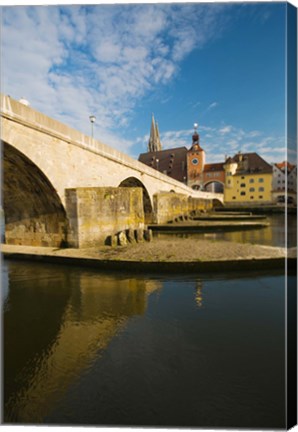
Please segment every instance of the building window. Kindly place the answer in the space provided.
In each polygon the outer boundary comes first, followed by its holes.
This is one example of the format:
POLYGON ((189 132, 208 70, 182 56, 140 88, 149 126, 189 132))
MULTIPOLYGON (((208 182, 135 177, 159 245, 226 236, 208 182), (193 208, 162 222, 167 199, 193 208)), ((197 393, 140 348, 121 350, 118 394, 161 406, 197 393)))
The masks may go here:
POLYGON ((241 191, 240 195, 242 196, 246 195, 246 192, 242 191, 241 191))
POLYGON ((234 196, 231 198, 234 200, 237 198, 234 196))
POLYGON ((259 187, 259 192, 263 192, 264 191, 264 187, 259 187))
POLYGON ((253 188, 252 186, 249 190, 250 192, 254 192, 255 190, 254 186, 253 188))
POLYGON ((250 199, 254 199, 254 197, 252 196, 250 196, 250 199))
POLYGON ((263 196, 261 195, 260 194, 259 199, 263 199, 263 196))
POLYGON ((247 185, 245 183, 241 183, 240 186, 241 187, 245 187, 247 185))
POLYGON ((231 180, 229 178, 228 183, 229 184, 231 184, 231 180))
POLYGON ((241 179, 245 179, 244 175, 243 177, 242 175, 241 179))
POLYGON ((249 178, 249 183, 254 183, 254 179, 252 177, 250 180, 249 178))
POLYGON ((264 181, 264 179, 262 178, 260 178, 258 179, 259 183, 263 183, 264 181))

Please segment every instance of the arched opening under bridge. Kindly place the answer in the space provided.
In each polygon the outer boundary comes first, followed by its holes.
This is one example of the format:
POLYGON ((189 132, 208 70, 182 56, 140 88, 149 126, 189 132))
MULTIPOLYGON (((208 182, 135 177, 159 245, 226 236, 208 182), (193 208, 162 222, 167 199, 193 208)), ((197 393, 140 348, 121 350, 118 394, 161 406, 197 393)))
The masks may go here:
POLYGON ((204 188, 205 191, 215 193, 223 193, 224 191, 224 185, 222 182, 216 181, 209 181, 211 182, 205 183, 204 188))
POLYGON ((9 244, 40 246, 64 246, 67 242, 67 223, 66 212, 56 191, 50 181, 36 165, 22 153, 10 145, 4 142, 2 147, 3 159, 3 166, 2 201, 5 223, 5 242, 9 244))
POLYGON ((142 182, 136 178, 134 177, 129 177, 121 182, 118 187, 137 187, 142 188, 143 204, 145 223, 150 223, 152 222, 153 214, 153 209, 150 197, 148 192, 146 188, 142 182))

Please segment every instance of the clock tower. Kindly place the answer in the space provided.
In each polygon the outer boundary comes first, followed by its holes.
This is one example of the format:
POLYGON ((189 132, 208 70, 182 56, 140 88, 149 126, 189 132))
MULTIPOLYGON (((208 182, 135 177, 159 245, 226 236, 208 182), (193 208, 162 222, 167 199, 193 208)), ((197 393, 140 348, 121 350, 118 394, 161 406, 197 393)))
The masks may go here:
POLYGON ((194 132, 192 138, 192 144, 191 148, 187 152, 187 184, 194 189, 201 189, 203 182, 203 173, 205 162, 205 154, 204 150, 200 146, 200 138, 198 132, 197 133, 198 124, 194 123, 194 132))

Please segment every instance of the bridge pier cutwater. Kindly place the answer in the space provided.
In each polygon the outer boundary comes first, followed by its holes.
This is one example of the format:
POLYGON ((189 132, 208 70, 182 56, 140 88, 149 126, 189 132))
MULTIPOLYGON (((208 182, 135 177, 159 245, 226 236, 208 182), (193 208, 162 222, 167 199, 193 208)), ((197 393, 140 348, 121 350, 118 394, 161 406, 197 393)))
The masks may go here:
POLYGON ((5 241, 10 244, 62 247, 60 246, 85 247, 103 243, 107 236, 129 228, 135 229, 142 228, 148 223, 165 223, 178 215, 185 214, 194 209, 210 209, 214 200, 223 202, 222 194, 196 191, 181 183, 84 134, 61 123, 5 95, 1 95, 1 136, 3 155, 2 205, 5 219, 5 241))

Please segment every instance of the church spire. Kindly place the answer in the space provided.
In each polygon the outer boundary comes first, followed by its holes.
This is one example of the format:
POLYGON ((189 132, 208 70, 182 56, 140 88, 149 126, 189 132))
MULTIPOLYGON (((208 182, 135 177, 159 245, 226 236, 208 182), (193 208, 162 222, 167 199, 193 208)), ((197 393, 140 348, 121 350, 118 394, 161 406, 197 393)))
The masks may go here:
POLYGON ((152 119, 151 123, 150 136, 148 144, 148 152, 153 152, 160 151, 161 149, 161 144, 159 134, 158 125, 156 124, 155 123, 154 115, 152 113, 152 119))
POLYGON ((158 124, 156 121, 156 138, 157 150, 160 151, 162 150, 161 145, 160 137, 159 133, 158 124))

